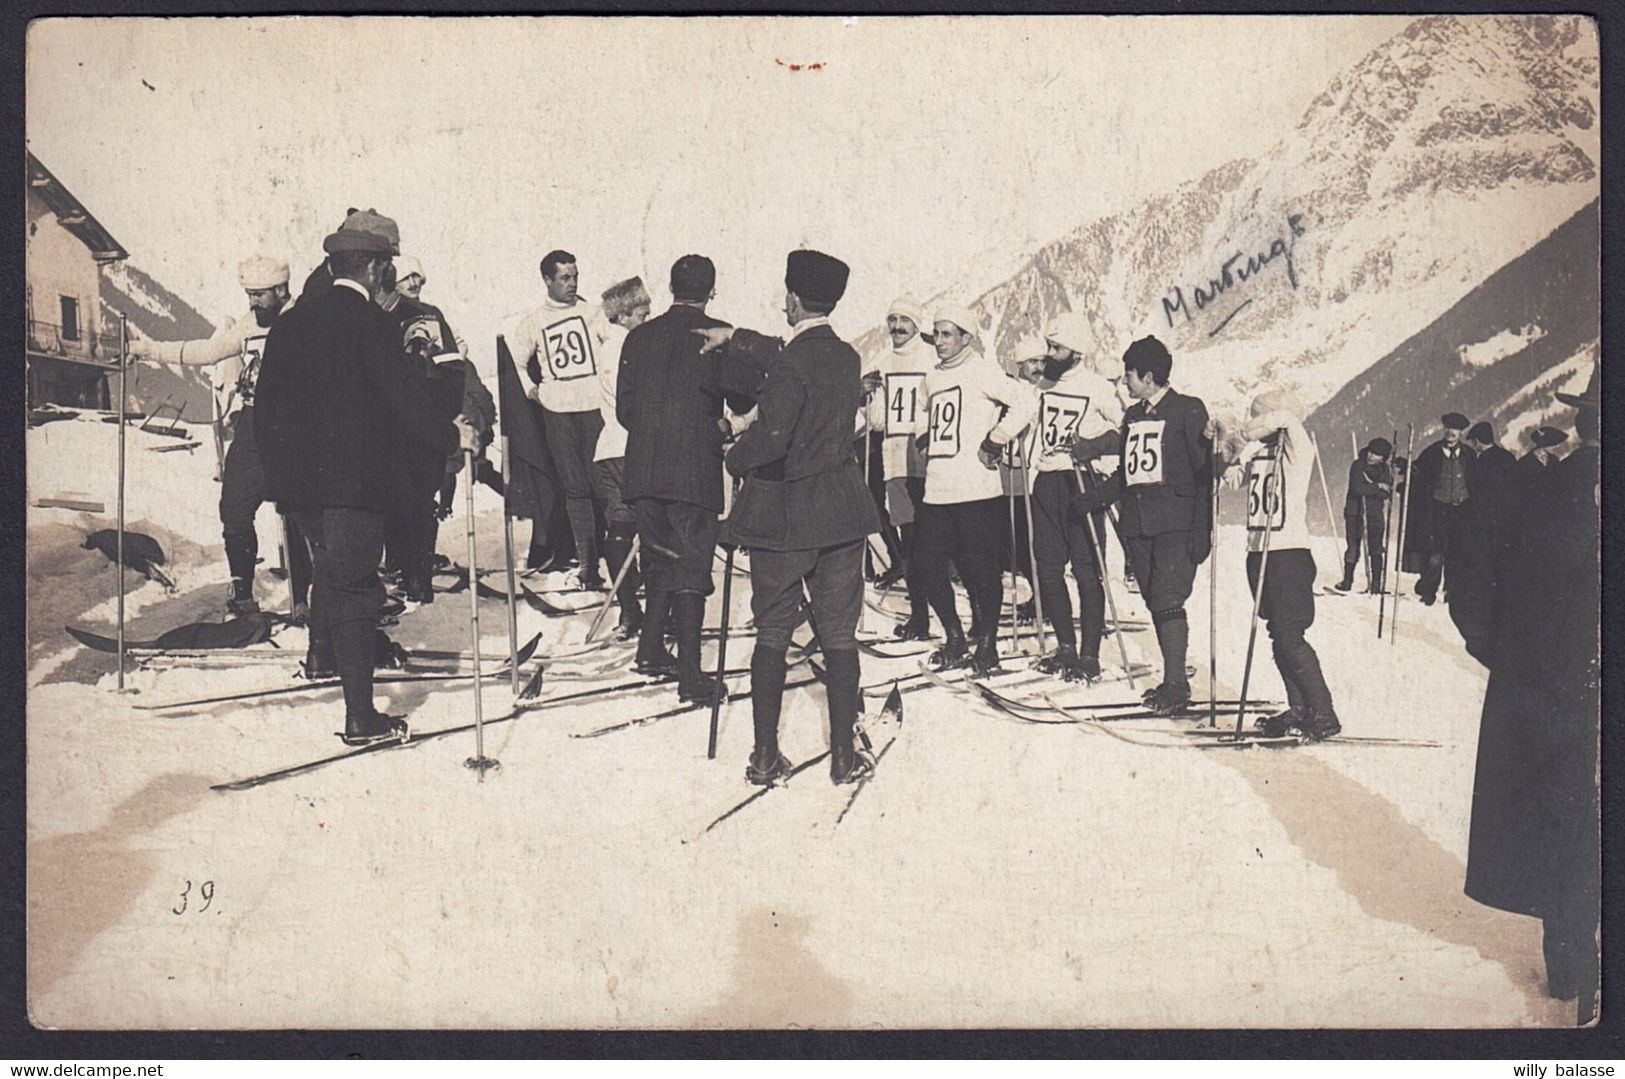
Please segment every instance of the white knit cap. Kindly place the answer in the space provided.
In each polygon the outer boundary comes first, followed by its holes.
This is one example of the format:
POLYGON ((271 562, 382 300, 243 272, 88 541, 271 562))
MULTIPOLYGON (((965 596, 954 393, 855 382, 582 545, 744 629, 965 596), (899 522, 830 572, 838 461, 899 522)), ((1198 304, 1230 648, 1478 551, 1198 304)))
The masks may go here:
POLYGON ((915 325, 917 329, 930 329, 925 324, 925 310, 922 304, 915 300, 911 296, 905 295, 893 301, 887 311, 887 315, 898 315, 910 319, 915 325))
POLYGON ((242 287, 250 292, 268 289, 287 284, 289 280, 289 269, 287 263, 261 254, 255 254, 239 263, 239 280, 242 287))
POLYGON ((1081 311, 1069 311, 1060 314, 1051 319, 1044 331, 1045 338, 1086 357, 1096 351, 1098 345, 1091 319, 1081 311))
POLYGON ((403 280, 415 274, 426 281, 426 276, 418 259, 413 256, 396 256, 393 261, 396 268, 397 280, 403 280))
POLYGON ((975 314, 967 307, 951 303, 940 303, 933 314, 933 324, 947 322, 974 336, 980 332, 979 322, 975 314))

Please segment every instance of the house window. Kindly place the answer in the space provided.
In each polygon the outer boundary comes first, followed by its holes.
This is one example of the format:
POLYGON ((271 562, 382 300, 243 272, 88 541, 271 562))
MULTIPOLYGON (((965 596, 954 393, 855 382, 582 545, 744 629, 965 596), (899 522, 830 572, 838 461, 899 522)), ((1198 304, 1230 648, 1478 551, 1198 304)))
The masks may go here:
POLYGON ((78 300, 63 295, 60 299, 61 309, 61 337, 65 340, 71 340, 76 341, 80 339, 78 300))

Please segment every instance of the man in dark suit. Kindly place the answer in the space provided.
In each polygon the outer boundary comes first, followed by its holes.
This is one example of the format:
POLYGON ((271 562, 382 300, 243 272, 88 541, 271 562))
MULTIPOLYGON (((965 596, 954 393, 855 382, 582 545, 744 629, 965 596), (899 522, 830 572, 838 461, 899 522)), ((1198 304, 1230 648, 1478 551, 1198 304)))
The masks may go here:
POLYGON ((746 480, 726 525, 724 540, 751 549, 752 607, 757 633, 751 679, 755 746, 746 771, 748 782, 770 786, 792 768, 778 749, 778 728, 786 670, 785 654, 807 590, 826 663, 832 781, 839 784, 856 782, 874 766, 854 750, 854 724, 860 709, 859 664, 855 633, 862 609, 864 537, 881 529, 880 517, 850 448, 854 418, 863 403, 860 356, 831 329, 827 318, 845 291, 849 270, 842 261, 817 251, 797 250, 787 260, 785 313, 792 332, 782 341, 740 330, 729 343, 730 365, 752 357, 769 373, 758 397, 758 415, 727 454, 727 471, 746 480))
POLYGON ((701 339, 691 331, 727 326, 704 311, 714 294, 715 268, 709 259, 692 253, 677 260, 671 271, 672 308, 631 331, 622 344, 616 391, 616 417, 627 432, 622 498, 635 512, 647 593, 647 611, 640 635, 636 663, 638 673, 676 675, 680 701, 708 702, 727 689, 721 682, 700 673, 700 641, 706 598, 713 589, 712 567, 723 503, 723 405, 730 394, 728 369, 719 355, 700 356, 701 339), (678 653, 674 663, 664 646, 667 606, 676 629, 678 653))
POLYGON ((1191 592, 1196 569, 1210 555, 1213 478, 1212 441, 1205 404, 1200 399, 1178 393, 1169 386, 1172 358, 1165 346, 1152 335, 1132 343, 1123 355, 1125 388, 1136 403, 1126 411, 1120 434, 1122 449, 1120 467, 1111 475, 1108 487, 1121 501, 1119 532, 1154 625, 1163 661, 1163 681, 1144 695, 1149 709, 1166 716, 1186 710, 1191 698, 1185 663, 1189 632, 1184 605, 1191 592))
POLYGON ((1424 561, 1415 591, 1425 605, 1433 605, 1442 582, 1448 594, 1453 582, 1445 578, 1453 549, 1459 547, 1467 524, 1468 504, 1474 489, 1474 456, 1461 437, 1471 423, 1464 414, 1452 412, 1442 415, 1443 435, 1418 455, 1415 464, 1416 482, 1411 486, 1406 521, 1406 556, 1418 556, 1424 561))
POLYGON ((1346 543, 1343 578, 1333 589, 1345 593, 1352 589, 1363 541, 1367 552, 1368 590, 1371 594, 1381 594, 1385 575, 1385 549, 1389 499, 1392 493, 1393 476, 1388 463, 1393 447, 1387 438, 1373 438, 1350 466, 1344 508, 1346 543))
POLYGON ((390 259, 390 241, 373 231, 348 226, 325 238, 332 284, 316 287, 275 324, 267 341, 259 383, 257 436, 270 497, 296 521, 313 549, 314 573, 308 669, 336 669, 344 688, 346 719, 343 741, 354 746, 408 734, 401 718, 377 713, 372 700, 375 629, 383 594, 378 575, 386 513, 399 499, 395 461, 405 442, 416 442, 443 455, 474 444, 473 429, 439 414, 419 383, 401 376, 402 341, 398 323, 374 303, 390 259))

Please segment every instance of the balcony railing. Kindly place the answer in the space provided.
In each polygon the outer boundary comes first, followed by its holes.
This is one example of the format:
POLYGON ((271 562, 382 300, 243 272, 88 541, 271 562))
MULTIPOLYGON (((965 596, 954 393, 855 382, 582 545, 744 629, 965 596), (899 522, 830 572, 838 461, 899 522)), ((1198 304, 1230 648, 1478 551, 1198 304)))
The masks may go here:
POLYGON ((40 355, 58 357, 75 362, 90 363, 112 367, 117 367, 119 339, 117 334, 88 334, 82 330, 77 338, 65 337, 60 325, 29 319, 27 325, 29 351, 40 355))

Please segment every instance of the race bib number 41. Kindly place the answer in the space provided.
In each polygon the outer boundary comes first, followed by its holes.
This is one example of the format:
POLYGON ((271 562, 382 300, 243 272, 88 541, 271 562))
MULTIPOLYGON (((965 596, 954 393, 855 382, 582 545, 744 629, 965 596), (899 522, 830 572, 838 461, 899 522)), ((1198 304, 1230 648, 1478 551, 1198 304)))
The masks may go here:
POLYGON ((560 381, 596 375, 595 358, 590 334, 584 319, 579 316, 573 316, 550 326, 545 330, 544 343, 549 376, 560 381))
POLYGON ((925 375, 917 373, 887 374, 885 378, 885 435, 905 435, 917 431, 919 402, 925 375))
POLYGON ((1087 396, 1048 391, 1041 394, 1040 417, 1040 429, 1043 452, 1048 453, 1065 446, 1078 437, 1081 423, 1089 408, 1089 400, 1087 396))
POLYGON ((929 436, 926 455, 930 458, 944 458, 956 456, 960 449, 960 432, 962 404, 962 388, 955 386, 938 392, 931 396, 929 403, 929 436))
POLYGON ((1275 455, 1258 455, 1249 462, 1247 478, 1247 527, 1249 531, 1280 531, 1285 525, 1285 507, 1280 488, 1281 474, 1277 469, 1275 455))
POLYGON ((1129 423, 1123 451, 1124 482, 1128 486, 1148 486, 1163 483, 1163 439, 1166 420, 1140 420, 1129 423))

